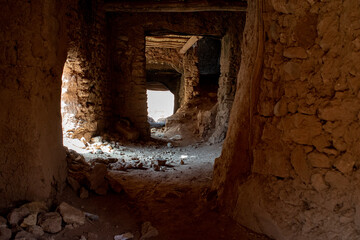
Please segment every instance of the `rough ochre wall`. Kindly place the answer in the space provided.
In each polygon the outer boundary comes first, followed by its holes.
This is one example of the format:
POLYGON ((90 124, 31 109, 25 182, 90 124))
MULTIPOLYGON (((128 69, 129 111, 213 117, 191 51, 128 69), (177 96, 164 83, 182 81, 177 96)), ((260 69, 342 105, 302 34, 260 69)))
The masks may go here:
POLYGON ((209 141, 213 143, 224 141, 228 127, 229 118, 232 105, 234 101, 236 90, 237 76, 241 60, 241 44, 242 36, 244 28, 245 20, 245 15, 238 15, 235 21, 239 24, 237 25, 233 24, 229 24, 229 28, 226 34, 222 39, 221 44, 220 69, 219 87, 217 93, 218 103, 218 107, 216 115, 215 124, 215 130, 211 137, 210 137, 209 141))
POLYGON ((0 209, 10 206, 17 201, 47 199, 61 189, 62 185, 65 181, 66 171, 65 154, 62 144, 60 106, 61 74, 66 55, 64 32, 64 1, 46 0, 36 1, 3 1, 1 5, 2 11, 0 18, 1 25, 0 30, 0 71, 1 75, 0 88, 0 209))
POLYGON ((104 117, 105 99, 108 95, 105 87, 106 83, 106 41, 106 34, 105 13, 102 9, 102 1, 93 0, 89 1, 81 0, 67 13, 70 20, 71 27, 68 29, 69 41, 69 48, 67 58, 63 72, 62 114, 63 122, 63 132, 65 136, 79 139, 83 137, 88 141, 94 134, 104 131, 104 117))
POLYGON ((271 0, 273 1, 250 1, 244 36, 243 60, 250 54, 263 56, 259 62, 254 57, 242 62, 238 82, 238 90, 231 117, 228 134, 221 157, 216 161, 214 187, 218 189, 220 202, 239 223, 258 232, 262 232, 275 239, 356 239, 360 237, 360 170, 360 127, 359 123, 360 99, 360 2, 352 0, 308 1, 303 0, 299 1, 271 0), (265 36, 253 29, 262 29, 262 18, 265 36), (260 72, 260 78, 253 77, 260 72), (261 63, 262 68, 255 69, 261 63), (254 87, 246 87, 247 83, 254 87), (265 42, 260 39, 264 36, 265 42), (249 104, 250 108, 243 105, 249 104))

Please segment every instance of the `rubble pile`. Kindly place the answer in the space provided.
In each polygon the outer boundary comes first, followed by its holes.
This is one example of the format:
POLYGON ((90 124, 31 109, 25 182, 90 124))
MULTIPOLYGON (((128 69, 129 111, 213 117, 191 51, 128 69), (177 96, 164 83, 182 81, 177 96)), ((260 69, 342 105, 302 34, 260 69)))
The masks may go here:
POLYGON ((91 221, 95 219, 86 216, 97 216, 92 214, 83 212, 83 211, 72 206, 65 202, 63 202, 52 212, 45 202, 30 202, 12 210, 7 216, 7 218, 0 216, 0 239, 3 240, 16 239, 37 240, 49 240, 54 239, 55 234, 59 233, 65 229, 74 229, 86 223, 86 221, 91 221))

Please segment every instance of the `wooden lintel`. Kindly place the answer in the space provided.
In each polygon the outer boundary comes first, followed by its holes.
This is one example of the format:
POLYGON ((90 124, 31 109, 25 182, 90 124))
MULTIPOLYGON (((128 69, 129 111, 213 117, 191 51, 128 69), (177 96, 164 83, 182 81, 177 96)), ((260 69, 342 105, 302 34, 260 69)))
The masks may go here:
POLYGON ((184 45, 180 50, 179 53, 184 54, 186 53, 189 48, 193 46, 196 42, 202 38, 202 36, 192 36, 184 45))
POLYGON ((163 3, 155 1, 121 1, 117 2, 111 2, 105 3, 104 7, 105 11, 110 12, 192 12, 215 11, 226 11, 241 12, 246 11, 247 7, 247 2, 243 1, 215 1, 210 3, 209 1, 200 1, 178 2, 167 2, 169 3, 163 2, 163 3))

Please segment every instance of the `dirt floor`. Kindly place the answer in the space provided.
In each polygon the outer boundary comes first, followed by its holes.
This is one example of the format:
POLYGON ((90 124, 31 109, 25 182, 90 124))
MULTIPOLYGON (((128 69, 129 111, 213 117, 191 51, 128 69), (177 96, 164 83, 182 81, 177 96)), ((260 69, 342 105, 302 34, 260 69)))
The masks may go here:
POLYGON ((110 171, 117 181, 122 184, 124 190, 121 194, 109 193, 103 197, 91 193, 88 199, 80 199, 70 188, 66 189, 60 201, 65 201, 85 211, 99 216, 99 221, 90 222, 76 229, 66 229, 57 235, 55 239, 82 239, 109 239, 114 239, 115 235, 131 232, 135 237, 134 239, 140 239, 141 233, 141 225, 148 220, 158 231, 160 235, 149 239, 169 240, 200 239, 269 239, 256 234, 238 225, 228 217, 219 214, 212 195, 209 191, 211 183, 214 160, 221 152, 221 144, 210 145, 205 143, 198 143, 183 147, 181 140, 173 141, 169 147, 169 140, 157 138, 148 143, 127 145, 120 145, 116 143, 105 143, 101 149, 106 150, 110 144, 112 150, 107 152, 95 150, 91 153, 85 149, 81 149, 68 143, 68 147, 75 149, 82 153, 87 161, 91 161, 96 158, 117 158, 124 168, 120 168, 118 163, 113 164, 110 171), (163 160, 161 164, 153 164, 159 160, 163 160))

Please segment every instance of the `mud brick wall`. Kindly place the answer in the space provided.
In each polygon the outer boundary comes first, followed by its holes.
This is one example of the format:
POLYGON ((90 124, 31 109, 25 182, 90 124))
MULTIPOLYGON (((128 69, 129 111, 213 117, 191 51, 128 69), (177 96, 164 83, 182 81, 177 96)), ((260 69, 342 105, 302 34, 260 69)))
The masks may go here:
POLYGON ((63 124, 63 134, 68 137, 77 138, 85 137, 88 142, 93 135, 104 132, 104 110, 105 106, 104 102, 107 95, 106 83, 107 79, 106 54, 106 29, 105 14, 102 10, 102 1, 94 1, 81 1, 73 8, 69 10, 68 16, 71 21, 68 28, 69 40, 70 42, 67 56, 67 60, 64 67, 63 76, 62 112, 63 124))
MULTIPOLYGON (((109 13, 107 20, 109 31, 108 36, 109 48, 113 49, 109 54, 109 89, 112 89, 111 97, 112 101, 108 106, 107 111, 110 125, 114 124, 121 118, 127 118, 133 123, 136 128, 140 130, 143 136, 148 136, 149 132, 148 128, 147 119, 145 65, 145 56, 144 41, 146 34, 160 34, 176 33, 192 35, 209 35, 221 37, 225 35, 231 22, 235 29, 238 24, 230 20, 237 19, 241 19, 241 16, 231 13, 215 13, 201 12, 199 13, 135 13, 131 14, 127 13, 109 13)), ((196 58, 195 49, 190 49, 184 56, 182 60, 178 59, 169 65, 174 69, 185 74, 181 86, 184 89, 180 91, 181 105, 187 102, 197 92, 193 89, 198 83, 197 71, 195 70, 197 62, 196 58)), ((164 59, 154 58, 155 53, 153 49, 149 49, 147 53, 149 64, 168 64, 168 59, 164 59)), ((231 108, 231 104, 227 104, 231 97, 221 102, 221 105, 227 106, 222 108, 231 108)), ((221 97, 230 91, 222 90, 221 97)), ((173 58, 175 54, 170 54, 167 58, 173 58)), ((235 81, 224 81, 235 85, 235 81)), ((236 73, 230 73, 232 80, 236 73)), ((237 59, 233 64, 239 64, 239 59, 237 59)), ((224 129, 221 134, 224 135, 224 129)))
POLYGON ((66 23, 65 14, 67 7, 67 1, 42 0, 38 1, 3 1, 1 5, 2 9, 0 31, 0 104, 1 108, 0 115, 0 209, 11 206, 18 201, 29 200, 45 200, 54 196, 62 189, 66 176, 65 152, 62 145, 61 119, 60 111, 61 75, 66 56, 66 23))
POLYGON ((225 142, 222 156, 216 161, 214 186, 218 189, 221 201, 227 205, 230 214, 240 223, 256 231, 264 233, 276 239, 356 239, 360 228, 359 186, 360 176, 359 166, 360 134, 359 116, 360 60, 360 2, 348 0, 316 1, 279 1, 250 1, 244 36, 242 63, 238 80, 238 88, 229 126, 228 137, 225 142))

